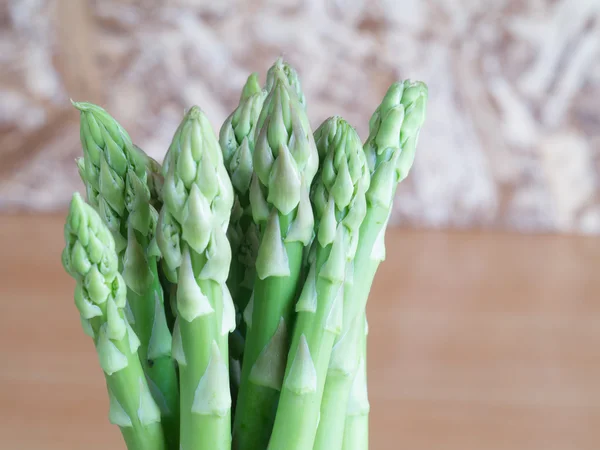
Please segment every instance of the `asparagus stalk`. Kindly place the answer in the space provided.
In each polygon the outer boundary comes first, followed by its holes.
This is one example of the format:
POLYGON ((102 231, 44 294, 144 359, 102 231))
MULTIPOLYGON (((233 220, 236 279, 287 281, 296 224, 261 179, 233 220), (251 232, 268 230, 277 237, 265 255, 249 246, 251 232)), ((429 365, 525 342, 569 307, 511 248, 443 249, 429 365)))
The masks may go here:
MULTIPOLYGON (((320 419, 313 449, 317 450, 332 449, 340 450, 343 444, 346 415, 350 393, 359 363, 361 354, 359 341, 363 326, 362 316, 358 316, 350 326, 343 325, 345 333, 340 335, 332 350, 322 399, 320 407, 320 419)), ((351 292, 351 282, 345 286, 345 292, 351 292)), ((345 294, 344 303, 352 296, 345 294)))
POLYGON ((345 424, 343 432, 343 443, 342 450, 367 450, 369 445, 369 415, 370 407, 368 399, 367 380, 367 335, 366 318, 362 314, 356 324, 358 329, 365 330, 360 335, 359 340, 358 351, 359 355, 358 366, 353 379, 347 404, 345 424))
POLYGON ((297 71, 287 62, 280 57, 269 69, 267 73, 266 85, 266 89, 269 93, 272 89, 278 76, 283 75, 287 81, 290 88, 295 94, 298 101, 303 108, 306 108, 305 96, 301 86, 300 80, 297 71))
POLYGON ((360 139, 354 129, 340 117, 332 117, 323 126, 327 137, 318 141, 319 155, 324 155, 318 180, 313 187, 312 197, 317 223, 317 238, 313 243, 316 259, 312 261, 309 274, 296 307, 297 316, 282 389, 273 430, 268 450, 312 450, 318 423, 322 395, 334 340, 342 328, 344 285, 346 273, 352 273, 352 262, 359 236, 358 232, 366 211, 365 193, 369 185, 370 175, 360 139))
MULTIPOLYGON (((353 269, 361 277, 356 277, 351 290, 345 291, 342 331, 335 344, 327 377, 324 398, 321 407, 321 419, 315 442, 315 450, 340 450, 342 443, 339 434, 331 433, 332 429, 341 430, 346 418, 340 411, 345 411, 357 364, 355 347, 351 344, 353 337, 353 327, 359 326, 360 318, 364 313, 372 283, 379 264, 385 257, 384 237, 398 183, 406 177, 413 163, 419 132, 425 118, 427 87, 421 82, 404 81, 395 83, 391 86, 370 120, 370 133, 364 147, 371 174, 371 182, 367 195, 367 212, 360 229, 360 236, 353 269)), ((320 129, 315 133, 317 142, 325 136, 320 129)))
POLYGON ((179 364, 181 399, 181 418, 180 441, 182 450, 206 449, 229 450, 231 442, 231 401, 228 370, 228 335, 235 327, 235 311, 226 283, 231 259, 231 251, 226 235, 233 199, 233 190, 225 168, 219 144, 208 120, 199 108, 194 106, 186 114, 174 137, 165 160, 163 194, 164 205, 161 210, 157 232, 157 241, 169 270, 176 275, 178 283, 176 301, 177 317, 173 334, 173 354, 179 364))
POLYGON ((250 186, 253 170, 252 158, 254 151, 254 139, 255 129, 266 94, 260 87, 257 74, 253 73, 249 77, 242 91, 239 105, 231 115, 227 118, 220 131, 219 139, 226 167, 232 182, 235 196, 234 205, 228 231, 228 236, 234 257, 227 283, 238 311, 244 310, 250 298, 256 275, 254 268, 258 246, 258 228, 252 219, 249 194, 250 186))
POLYGON ((89 103, 72 103, 81 113, 80 132, 84 155, 80 172, 87 189, 88 197, 97 208, 104 222, 110 230, 116 243, 120 269, 128 289, 127 300, 131 323, 141 343, 138 353, 154 397, 161 409, 162 422, 170 449, 178 449, 179 403, 177 376, 171 353, 171 334, 166 321, 163 292, 157 269, 158 248, 153 243, 158 213, 152 204, 159 205, 156 190, 159 186, 160 178, 156 173, 158 164, 133 145, 128 134, 104 109, 89 103))
POLYGON ((65 247, 62 257, 64 268, 76 280, 75 303, 79 310, 84 331, 93 338, 106 381, 110 402, 109 420, 120 428, 128 449, 133 450, 162 450, 167 448, 160 422, 160 411, 150 392, 138 355, 139 339, 125 318, 123 309, 126 301, 126 285, 118 270, 118 260, 113 237, 94 209, 85 203, 79 195, 74 194, 65 226, 65 247))
POLYGON ((243 88, 239 104, 232 114, 227 118, 220 131, 219 140, 223 153, 225 165, 231 179, 234 191, 234 205, 227 235, 232 248, 233 258, 227 283, 236 308, 236 329, 230 336, 230 379, 232 398, 232 411, 234 415, 241 376, 241 364, 246 328, 240 314, 246 307, 251 296, 256 276, 255 263, 258 247, 258 227, 252 219, 249 195, 249 189, 253 171, 252 161, 255 128, 266 94, 260 87, 257 74, 253 73, 248 78, 243 88))
POLYGON ((301 281, 304 248, 312 241, 314 221, 309 195, 309 189, 318 167, 318 155, 306 113, 279 64, 272 69, 273 83, 258 120, 253 159, 254 172, 250 188, 250 200, 253 218, 260 228, 260 244, 256 260, 256 276, 253 299, 249 303, 244 314, 248 320, 240 389, 234 423, 234 446, 241 450, 266 448, 274 416, 275 409, 284 374, 288 347, 288 331, 292 331, 292 324, 294 303, 301 281))
POLYGON ((425 118, 428 91, 426 85, 420 82, 406 81, 395 83, 389 88, 382 102, 373 115, 370 121, 370 134, 364 146, 371 173, 371 183, 366 195, 367 199, 367 213, 361 227, 355 262, 355 270, 362 275, 354 285, 353 292, 354 300, 349 302, 349 307, 344 312, 344 323, 351 323, 354 318, 364 312, 374 276, 379 265, 385 258, 385 250, 384 237, 398 183, 406 178, 414 161, 416 147, 420 130, 425 118))

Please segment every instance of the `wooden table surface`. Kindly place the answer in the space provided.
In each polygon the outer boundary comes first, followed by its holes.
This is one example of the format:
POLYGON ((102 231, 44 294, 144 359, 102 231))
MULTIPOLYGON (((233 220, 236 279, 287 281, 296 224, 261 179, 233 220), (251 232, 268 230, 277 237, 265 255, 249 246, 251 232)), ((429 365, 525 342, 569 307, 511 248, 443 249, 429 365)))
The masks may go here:
MULTIPOLYGON (((369 382, 371 406, 371 449, 452 450, 599 450, 600 442, 600 240, 594 238, 508 235, 504 234, 393 231, 387 236, 388 258, 379 271, 369 305, 369 382)), ((118 429, 107 422, 108 403, 103 380, 91 341, 82 333, 72 297, 73 281, 64 274, 59 261, 62 247, 62 216, 0 217, 0 445, 1 449, 124 449, 118 429)))

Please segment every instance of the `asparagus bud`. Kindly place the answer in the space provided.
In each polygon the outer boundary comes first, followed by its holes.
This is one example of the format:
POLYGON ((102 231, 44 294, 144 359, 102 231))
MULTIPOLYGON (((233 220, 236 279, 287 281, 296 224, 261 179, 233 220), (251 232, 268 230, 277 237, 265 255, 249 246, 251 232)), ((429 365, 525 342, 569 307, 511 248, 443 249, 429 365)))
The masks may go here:
POLYGON ((138 356, 139 340, 126 319, 124 311, 126 294, 125 282, 118 272, 118 260, 114 241, 111 234, 95 210, 84 202, 79 195, 74 194, 65 226, 65 248, 63 252, 63 264, 67 272, 76 280, 75 303, 79 310, 84 331, 93 337, 101 366, 105 374, 110 402, 109 420, 119 426, 128 447, 161 450, 167 448, 161 425, 160 409, 152 396, 138 356))
POLYGON ((306 108, 305 96, 303 92, 297 71, 288 63, 283 60, 283 58, 278 58, 274 65, 268 70, 267 75, 266 90, 271 91, 275 83, 275 80, 279 75, 282 72, 291 90, 296 96, 298 101, 302 107, 306 108))

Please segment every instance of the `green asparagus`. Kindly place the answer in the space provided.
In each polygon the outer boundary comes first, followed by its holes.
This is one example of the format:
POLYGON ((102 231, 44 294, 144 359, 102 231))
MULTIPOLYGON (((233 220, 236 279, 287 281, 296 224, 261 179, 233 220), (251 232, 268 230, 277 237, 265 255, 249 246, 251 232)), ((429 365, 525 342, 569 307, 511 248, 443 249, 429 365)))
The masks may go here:
POLYGON ((158 214, 152 203, 159 205, 156 189, 161 180, 156 174, 158 164, 132 144, 129 134, 103 109, 90 103, 74 102, 74 106, 80 111, 80 134, 84 154, 80 172, 87 189, 88 199, 95 205, 118 245, 119 267, 128 288, 127 301, 130 322, 141 342, 138 352, 153 395, 161 409, 162 421, 170 448, 178 449, 179 401, 177 375, 171 356, 171 334, 166 321, 163 292, 158 273, 157 263, 158 249, 153 241, 158 214))
POLYGON ((295 93, 291 91, 288 79, 280 65, 272 69, 273 83, 258 120, 253 159, 254 171, 250 189, 250 200, 253 218, 259 226, 261 238, 256 260, 256 278, 253 298, 247 306, 248 328, 242 368, 241 383, 234 425, 234 444, 239 450, 265 448, 268 441, 279 391, 283 380, 288 346, 288 332, 292 331, 294 302, 301 285, 303 251, 313 238, 314 219, 309 196, 309 189, 318 167, 318 155, 306 114, 295 93))
POLYGON ((287 363, 284 381, 272 435, 269 444, 269 450, 312 450, 318 423, 321 400, 334 339, 341 332, 343 312, 344 284, 347 273, 352 274, 352 263, 359 237, 358 232, 366 211, 365 193, 369 185, 370 175, 360 139, 354 129, 345 121, 337 116, 327 120, 321 128, 323 137, 317 141, 319 154, 322 158, 320 176, 313 187, 311 199, 315 209, 317 236, 313 244, 315 248, 315 258, 296 307, 297 317, 287 363))
POLYGON ((62 257, 64 268, 76 281, 75 302, 80 314, 84 331, 93 338, 99 358, 100 365, 105 375, 110 402, 109 421, 119 426, 128 448, 138 450, 161 450, 167 448, 161 425, 161 416, 159 408, 152 396, 138 356, 140 341, 127 321, 123 310, 126 300, 126 285, 118 270, 118 259, 113 237, 95 210, 84 202, 78 194, 74 194, 65 226, 65 247, 62 257))
POLYGON ((173 356, 178 362, 180 373, 181 409, 180 443, 183 450, 203 449, 220 450, 230 449, 231 439, 231 422, 230 415, 231 401, 228 368, 228 334, 235 328, 235 311, 226 283, 231 259, 230 246, 226 236, 233 200, 233 189, 225 168, 219 144, 208 120, 198 107, 192 107, 185 116, 173 139, 163 165, 164 183, 162 191, 164 203, 157 228, 157 242, 168 267, 178 278, 176 302, 177 317, 173 334, 173 356))
POLYGON ((398 184, 407 176, 414 160, 417 141, 425 116, 428 91, 422 82, 394 82, 371 117, 368 138, 363 145, 354 128, 337 115, 329 118, 312 134, 298 72, 280 57, 268 70, 264 88, 255 72, 247 78, 237 106, 221 127, 218 138, 204 113, 196 105, 186 112, 172 139, 162 166, 144 153, 105 110, 88 102, 72 103, 80 112, 82 156, 76 162, 89 204, 75 193, 66 222, 63 267, 76 280, 75 299, 84 332, 93 338, 105 379, 110 403, 109 420, 120 427, 128 450, 368 450, 370 406, 367 387, 367 337, 366 306, 374 276, 385 255, 384 238, 398 184))
POLYGON ((368 399, 367 378, 367 363, 366 359, 367 351, 367 327, 363 326, 366 322, 364 315, 361 315, 356 327, 364 331, 359 337, 359 345, 358 352, 359 356, 358 363, 351 386, 346 408, 340 415, 345 411, 345 424, 343 432, 343 441, 342 450, 364 450, 368 449, 369 439, 369 415, 370 407, 368 399))
POLYGON ((370 122, 370 133, 364 147, 371 174, 371 184, 367 193, 367 212, 361 228, 354 266, 355 273, 362 274, 354 282, 351 291, 346 291, 344 300, 343 329, 335 345, 326 384, 325 401, 321 406, 321 424, 317 433, 315 450, 339 450, 342 446, 338 435, 331 433, 330 428, 341 429, 344 418, 339 412, 345 410, 351 384, 349 380, 354 378, 355 350, 352 345, 345 345, 344 341, 351 332, 353 326, 357 326, 357 318, 364 315, 370 289, 379 264, 385 257, 384 237, 397 185, 406 177, 412 165, 419 133, 425 117, 427 94, 427 87, 421 82, 404 81, 393 84, 388 90, 382 102, 373 115, 370 122), (326 392, 331 389, 336 392, 326 392))

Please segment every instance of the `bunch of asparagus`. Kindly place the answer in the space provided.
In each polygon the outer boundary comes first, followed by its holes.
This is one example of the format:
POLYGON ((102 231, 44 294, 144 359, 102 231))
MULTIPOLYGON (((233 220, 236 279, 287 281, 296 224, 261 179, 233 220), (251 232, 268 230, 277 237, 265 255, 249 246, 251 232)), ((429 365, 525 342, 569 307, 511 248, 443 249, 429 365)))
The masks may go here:
POLYGON ((127 132, 101 107, 88 103, 72 103, 80 112, 83 155, 77 162, 88 201, 74 194, 65 226, 64 268, 76 280, 75 299, 84 331, 93 338, 108 390, 110 422, 119 426, 128 449, 217 450, 367 450, 369 403, 366 378, 367 325, 365 308, 374 276, 385 255, 384 237, 397 185, 408 175, 426 110, 427 88, 422 82, 403 81, 392 84, 369 122, 369 135, 364 146, 353 127, 337 115, 328 119, 313 132, 307 117, 305 99, 296 71, 280 58, 269 70, 264 88, 252 73, 242 90, 239 105, 222 126, 218 139, 201 109, 195 106, 186 113, 173 138, 162 166, 133 144, 127 132))

